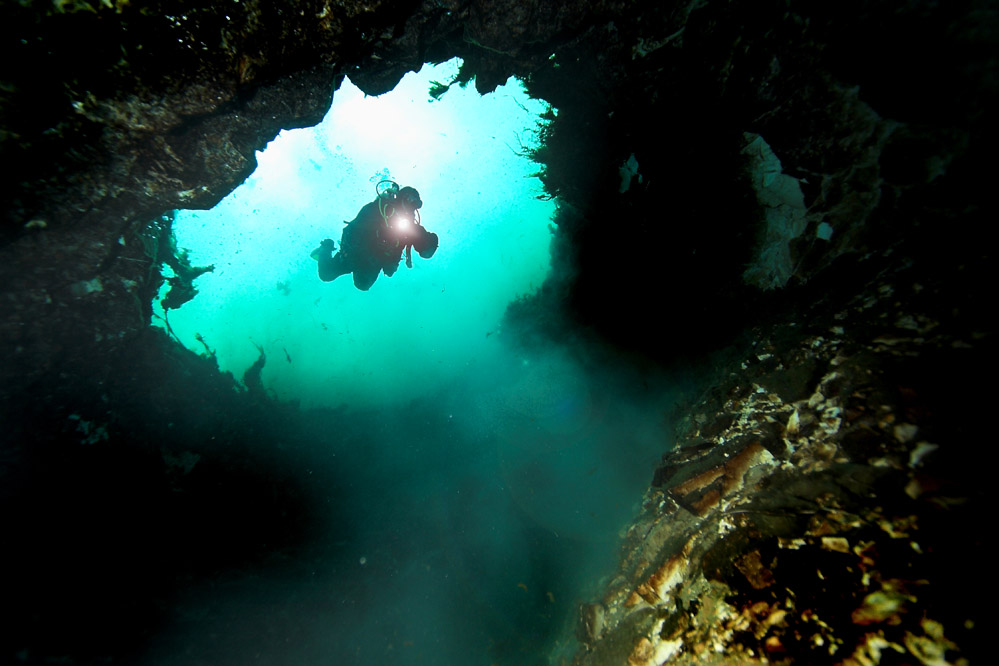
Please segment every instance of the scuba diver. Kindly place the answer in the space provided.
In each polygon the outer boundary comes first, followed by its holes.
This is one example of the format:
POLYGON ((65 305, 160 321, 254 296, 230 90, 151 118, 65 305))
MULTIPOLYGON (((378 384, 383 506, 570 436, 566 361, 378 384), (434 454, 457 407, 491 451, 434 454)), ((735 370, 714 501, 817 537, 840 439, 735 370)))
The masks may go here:
POLYGON ((412 187, 399 188, 398 184, 390 180, 383 180, 376 185, 376 199, 363 207, 352 221, 348 222, 342 232, 339 252, 331 256, 336 247, 332 239, 325 239, 311 255, 318 263, 318 273, 321 280, 328 283, 347 273, 352 273, 354 284, 360 290, 369 290, 381 271, 390 278, 396 271, 404 251, 407 267, 412 268, 412 248, 424 259, 430 259, 438 249, 439 235, 427 231, 421 224, 418 209, 423 206, 418 191, 412 187))

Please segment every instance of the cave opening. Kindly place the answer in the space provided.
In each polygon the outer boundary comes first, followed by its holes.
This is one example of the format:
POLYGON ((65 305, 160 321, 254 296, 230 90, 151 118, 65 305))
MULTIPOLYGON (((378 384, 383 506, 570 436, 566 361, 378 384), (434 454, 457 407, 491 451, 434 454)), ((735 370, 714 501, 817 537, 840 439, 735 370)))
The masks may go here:
MULTIPOLYGON (((215 572, 187 590, 150 646, 149 663, 221 650, 235 663, 282 649, 281 660, 306 662, 312 652, 346 663, 377 663, 394 650, 408 663, 521 663, 557 649, 556 639, 601 574, 612 567, 620 529, 633 517, 670 425, 664 416, 683 388, 621 353, 592 343, 525 345, 519 339, 521 322, 505 327, 508 304, 536 293, 548 277, 556 201, 543 190, 531 157, 552 107, 529 96, 515 77, 487 95, 454 84, 441 96, 438 83, 457 79, 459 60, 409 73, 391 92, 368 98, 347 79, 338 88, 325 121, 314 127, 283 132, 257 155, 259 166, 244 184, 210 211, 178 211, 173 223, 174 238, 192 265, 215 267, 195 280, 199 294, 179 307, 164 309, 170 286, 164 285, 155 304, 153 324, 165 328, 191 351, 209 359, 247 384, 259 434, 242 443, 250 450, 276 450, 292 479, 275 482, 282 494, 297 488, 308 495, 309 521, 295 547, 273 549, 288 558, 274 566, 271 549, 257 543, 268 563, 248 575, 231 574, 226 592, 218 592, 215 572), (377 183, 386 178, 420 190, 422 225, 441 236, 439 252, 360 292, 347 277, 321 283, 309 253, 326 236, 339 243, 341 224, 374 198, 377 183), (270 624, 297 632, 302 642, 290 649, 254 632, 246 606, 266 608, 270 624), (244 373, 263 357, 262 396, 244 373), (212 618, 195 628, 182 618, 201 614, 212 618)), ((209 447, 178 445, 170 461, 210 460, 209 447)))
POLYGON ((197 298, 164 313, 169 285, 165 284, 156 303, 155 325, 166 325, 192 352, 214 354, 221 369, 239 377, 264 353, 263 385, 274 398, 310 406, 384 406, 403 402, 446 386, 464 373, 490 371, 475 364, 497 362, 502 315, 508 303, 535 291, 546 278, 554 205, 535 176, 539 167, 529 158, 550 105, 529 97, 515 78, 487 96, 455 84, 443 95, 432 86, 456 79, 461 61, 456 59, 408 74, 392 91, 376 97, 365 95, 347 79, 339 86, 325 121, 313 127, 282 132, 258 156, 258 166, 251 176, 211 211, 179 210, 172 226, 179 247, 186 249, 191 263, 216 267, 196 280, 197 298), (418 188, 425 203, 421 211, 423 226, 441 237, 441 248, 430 261, 415 257, 413 268, 379 278, 367 293, 354 288, 348 275, 328 285, 319 281, 309 252, 325 237, 339 244, 342 225, 375 196, 375 185, 384 178, 418 188))

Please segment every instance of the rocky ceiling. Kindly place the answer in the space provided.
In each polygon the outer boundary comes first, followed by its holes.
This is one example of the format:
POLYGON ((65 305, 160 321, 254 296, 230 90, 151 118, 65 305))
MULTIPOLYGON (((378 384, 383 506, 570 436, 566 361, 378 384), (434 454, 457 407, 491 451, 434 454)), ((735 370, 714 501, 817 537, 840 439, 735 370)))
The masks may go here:
MULTIPOLYGON (((991 191, 995 143, 997 5, 989 0, 819 3, 776 0, 597 1, 493 0, 140 2, 101 0, 26 1, 4 5, 0 45, 0 143, 5 171, 0 239, 0 388, 9 435, 21 443, 47 438, 44 415, 103 385, 123 381, 139 344, 163 357, 180 352, 147 332, 151 306, 170 247, 162 242, 172 208, 210 208, 252 172, 255 153, 282 129, 312 125, 323 117, 344 75, 370 95, 390 90, 405 72, 456 56, 465 59, 461 76, 485 93, 514 74, 559 110, 539 158, 545 187, 559 202, 553 276, 538 296, 511 309, 510 317, 540 332, 564 337, 562 314, 580 331, 668 362, 691 358, 781 322, 823 321, 859 298, 885 299, 885 276, 894 274, 928 298, 936 321, 950 322, 954 348, 967 344, 984 363, 992 330, 983 315, 990 247, 979 241, 997 217, 991 191), (10 416, 27 406, 36 418, 19 422, 10 416)), ((603 641, 614 612, 628 618, 613 631, 646 633, 624 651, 636 663, 650 663, 680 645, 645 615, 642 626, 613 603, 641 604, 624 582, 583 621, 584 656, 625 643, 603 641)), ((712 504, 693 486, 661 471, 656 501, 691 501, 695 515, 712 504)), ((750 588, 766 589, 766 568, 745 547, 750 588)), ((632 568, 660 572, 671 560, 665 547, 632 568)), ((659 602, 654 577, 636 592, 651 609, 659 602)), ((784 433, 797 431, 800 406, 781 415, 784 433)), ((691 446, 701 446, 731 424, 698 435, 688 433, 691 446)), ((920 403, 907 418, 934 413, 933 404, 920 403)), ((829 516, 836 507, 808 498, 829 516)), ((773 354, 792 354, 801 338, 773 354)), ((745 456, 764 456, 747 443, 745 456)))
POLYGON ((22 381, 50 370, 53 359, 96 340, 103 349, 144 328, 154 287, 143 225, 172 209, 212 207, 255 168, 254 153, 282 129, 314 124, 327 112, 334 89, 345 74, 370 95, 390 90, 405 72, 458 55, 482 93, 516 74, 560 110, 543 156, 545 187, 559 197, 561 253, 579 269, 569 283, 551 286, 578 320, 625 344, 659 348, 659 315, 685 322, 674 334, 679 345, 723 340, 746 312, 768 306, 757 287, 803 282, 841 255, 901 241, 919 221, 898 222, 897 210, 974 200, 979 175, 968 167, 993 131, 982 119, 993 102, 990 3, 965 2, 942 8, 933 3, 846 2, 819 9, 792 2, 547 2, 515 0, 468 2, 263 2, 139 3, 82 0, 52 3, 25 2, 3 9, 2 153, 10 175, 3 182, 3 262, 5 371, 22 381), (758 135, 798 184, 807 214, 793 231, 771 229, 747 168, 747 133, 758 135), (642 182, 621 196, 621 171, 633 154, 642 182), (742 277, 750 264, 762 270, 755 283, 742 277), (940 175, 969 169, 944 185, 940 175), (47 323, 55 315, 61 320, 60 333, 47 323))

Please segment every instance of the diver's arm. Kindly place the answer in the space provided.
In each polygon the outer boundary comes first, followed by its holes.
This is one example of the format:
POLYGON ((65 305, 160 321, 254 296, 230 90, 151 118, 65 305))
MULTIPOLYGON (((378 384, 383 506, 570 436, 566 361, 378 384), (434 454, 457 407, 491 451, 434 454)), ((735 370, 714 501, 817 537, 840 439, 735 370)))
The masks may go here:
POLYGON ((437 234, 428 231, 419 225, 420 232, 412 244, 422 258, 429 259, 433 256, 438 248, 439 242, 439 238, 437 234))

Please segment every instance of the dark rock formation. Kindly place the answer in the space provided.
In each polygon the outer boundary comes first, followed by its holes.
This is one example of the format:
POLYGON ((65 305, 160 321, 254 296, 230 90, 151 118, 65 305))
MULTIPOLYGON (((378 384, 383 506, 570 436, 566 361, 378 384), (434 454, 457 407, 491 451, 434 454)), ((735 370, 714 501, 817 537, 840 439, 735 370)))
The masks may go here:
MULTIPOLYGON (((538 153, 546 188, 559 202, 553 276, 540 294, 511 308, 511 322, 531 321, 534 334, 598 338, 668 363, 696 360, 728 344, 735 361, 718 359, 718 380, 691 413, 624 544, 621 569, 600 600, 583 607, 579 637, 563 657, 579 663, 773 661, 871 663, 899 651, 923 663, 975 656, 971 616, 954 597, 965 584, 959 561, 982 553, 972 520, 986 471, 972 460, 983 431, 985 402, 967 381, 993 366, 987 306, 991 248, 980 240, 997 216, 991 191, 996 107, 996 3, 986 0, 954 2, 557 2, 526 0, 371 2, 78 2, 16 4, 4 9, 0 98, 0 153, 7 168, 0 233, 0 385, 5 446, 23 456, 35 442, 60 442, 74 414, 73 437, 141 437, 208 416, 181 394, 140 409, 155 422, 139 423, 126 386, 138 366, 153 378, 172 366, 189 368, 171 381, 214 375, 164 339, 149 340, 150 303, 162 280, 164 217, 171 209, 211 207, 253 171, 255 153, 281 129, 315 124, 324 114, 343 74, 376 95, 425 62, 463 57, 462 77, 487 92, 514 73, 559 110, 538 153)), ((218 400, 250 401, 229 378, 214 376, 218 400)), ((164 465, 175 472, 191 462, 179 450, 164 465)))
MULTIPOLYGON (((851 300, 840 302, 818 293, 812 305, 789 319, 757 329, 744 357, 720 363, 718 379, 677 428, 677 448, 662 457, 639 517, 625 535, 620 566, 598 599, 585 606, 578 637, 583 645, 572 664, 879 663, 890 655, 912 663, 967 663, 985 649, 975 631, 982 617, 966 600, 965 572, 985 566, 985 541, 975 523, 985 506, 989 472, 974 466, 969 443, 980 439, 987 397, 957 389, 980 362, 995 360, 975 349, 975 299, 940 300, 951 279, 909 268, 882 272, 851 300)), ((962 285, 974 293, 978 274, 962 285)))

